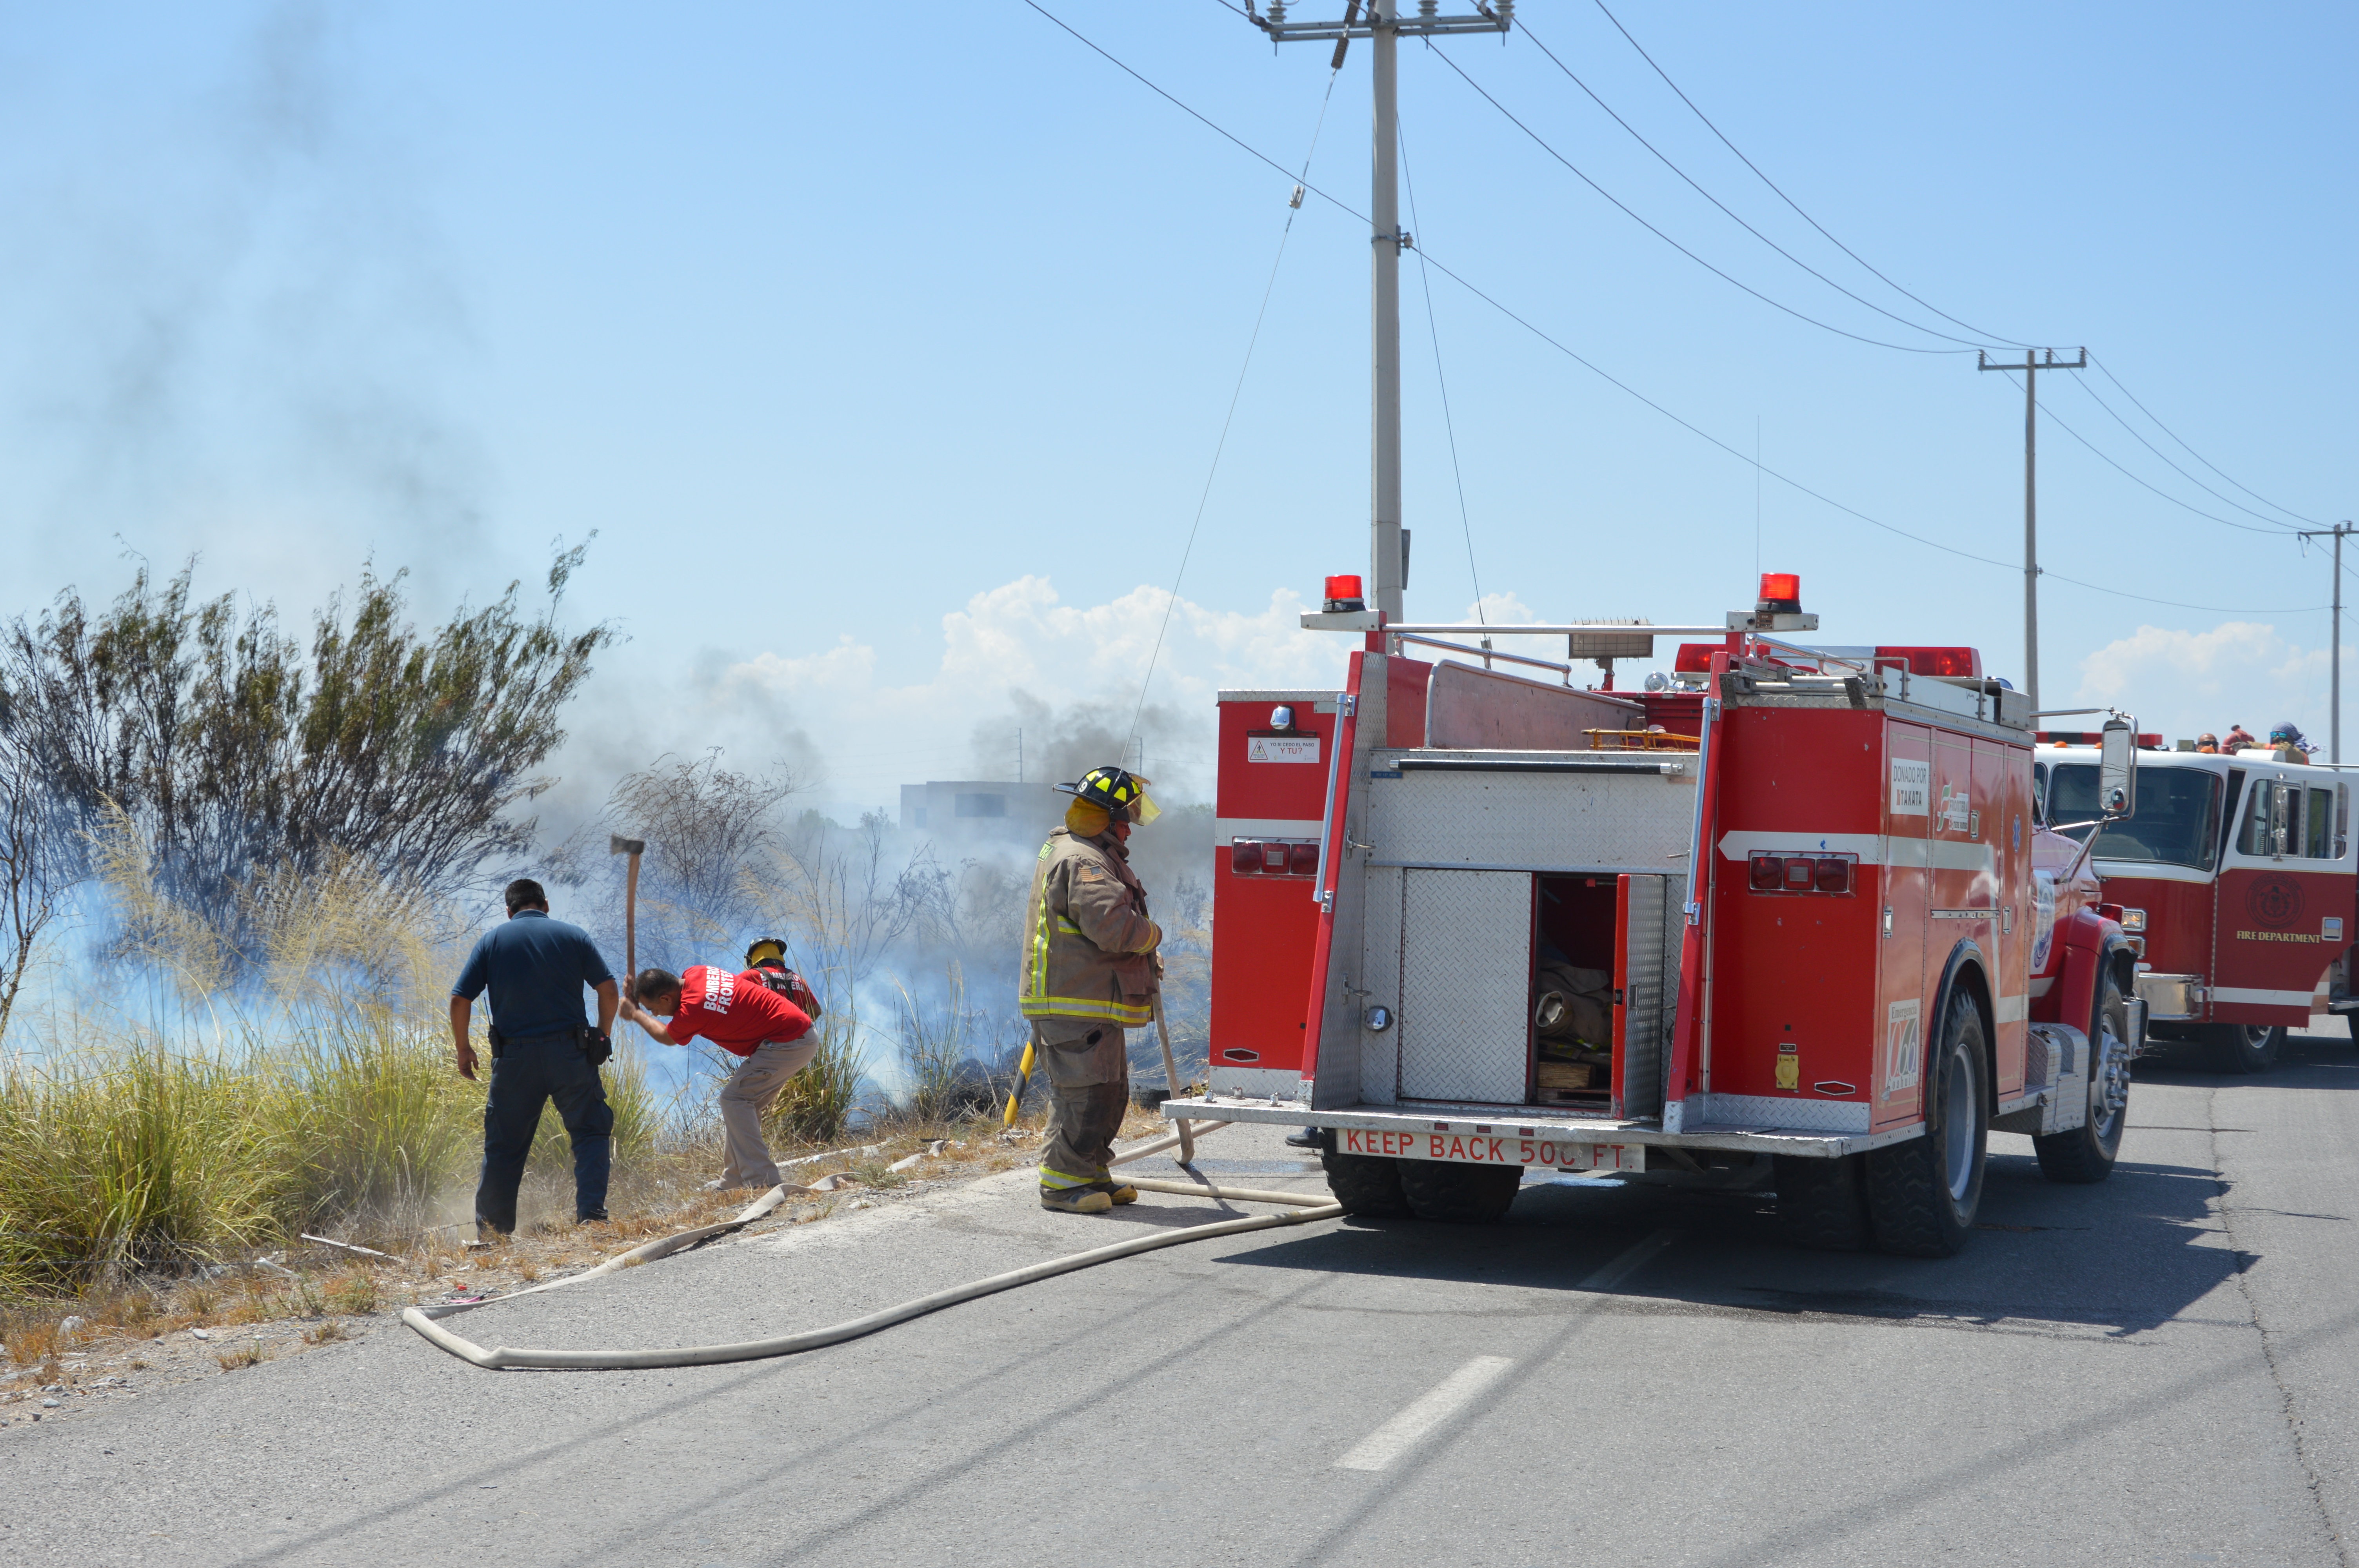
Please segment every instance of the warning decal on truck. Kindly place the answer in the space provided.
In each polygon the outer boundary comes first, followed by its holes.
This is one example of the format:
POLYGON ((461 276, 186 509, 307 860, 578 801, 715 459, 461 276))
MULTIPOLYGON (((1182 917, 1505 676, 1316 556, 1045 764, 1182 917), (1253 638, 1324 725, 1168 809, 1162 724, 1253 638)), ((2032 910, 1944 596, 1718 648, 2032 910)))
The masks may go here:
POLYGON ((1247 760, 1252 762, 1295 762, 1317 764, 1320 761, 1320 736, 1309 735, 1300 737, 1249 736, 1247 742, 1247 760))
POLYGON ((1888 1010, 1884 1093, 1888 1096, 1918 1087, 1921 1055, 1920 1027, 1920 1000, 1913 999, 1891 1003, 1888 1010))
POLYGON ((1928 816, 1930 789, 1930 763, 1928 760, 1895 757, 1891 762, 1891 788, 1890 811, 1892 815, 1928 816))

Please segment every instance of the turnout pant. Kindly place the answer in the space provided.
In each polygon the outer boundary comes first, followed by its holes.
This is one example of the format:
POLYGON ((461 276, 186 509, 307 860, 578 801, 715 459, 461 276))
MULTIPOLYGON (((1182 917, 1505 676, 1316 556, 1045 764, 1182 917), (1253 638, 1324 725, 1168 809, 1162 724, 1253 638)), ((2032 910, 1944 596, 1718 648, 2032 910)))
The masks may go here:
POLYGON ((1129 1094, 1125 1032, 1118 1026, 1084 1020, 1048 1018, 1034 1020, 1035 1055, 1050 1078, 1051 1118, 1038 1175, 1044 1193, 1109 1184, 1113 1139, 1120 1129, 1129 1094))
POLYGON ((764 1042, 734 1070, 719 1093, 719 1106, 724 1137, 723 1186, 771 1187, 780 1183, 780 1173, 768 1151, 761 1129, 761 1118, 776 1101, 789 1079, 813 1061, 821 1042, 809 1036, 796 1041, 764 1042))
POLYGON ((493 1064, 484 1113, 484 1151, 475 1205, 476 1222, 504 1234, 514 1232, 519 1184, 546 1102, 554 1101, 571 1145, 578 1219, 604 1217, 614 1118, 598 1073, 570 1034, 506 1042, 493 1064))

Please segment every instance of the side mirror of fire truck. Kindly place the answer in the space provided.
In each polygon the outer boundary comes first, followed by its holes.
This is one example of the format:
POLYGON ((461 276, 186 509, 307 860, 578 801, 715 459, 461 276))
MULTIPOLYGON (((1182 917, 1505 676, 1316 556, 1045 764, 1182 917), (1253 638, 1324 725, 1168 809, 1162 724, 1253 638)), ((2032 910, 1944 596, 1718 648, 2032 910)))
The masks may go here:
POLYGON ((2134 722, 2115 716, 2107 721, 2102 730, 2098 797, 2101 816, 2108 820, 2129 818, 2134 813, 2136 793, 2136 734, 2134 722))

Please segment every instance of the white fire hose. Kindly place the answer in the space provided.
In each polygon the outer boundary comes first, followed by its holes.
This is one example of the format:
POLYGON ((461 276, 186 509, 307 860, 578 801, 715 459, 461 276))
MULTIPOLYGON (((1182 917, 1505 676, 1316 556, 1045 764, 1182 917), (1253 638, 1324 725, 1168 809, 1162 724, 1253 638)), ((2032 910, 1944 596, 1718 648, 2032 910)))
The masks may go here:
MULTIPOLYGON (((474 1366, 486 1368, 645 1369, 720 1364, 793 1355, 846 1342, 964 1302, 1137 1254, 1219 1237, 1338 1217, 1343 1206, 1331 1203, 1290 1209, 1280 1214, 1222 1221, 1152 1234, 1059 1258, 946 1289, 836 1325, 795 1335, 729 1344, 639 1351, 606 1350, 570 1351, 483 1347, 440 1326, 438 1319, 546 1290, 571 1285, 668 1255, 762 1218, 785 1202, 790 1191, 783 1185, 772 1189, 731 1220, 695 1228, 635 1248, 576 1276, 478 1302, 405 1309, 401 1320, 431 1343, 474 1366)), ((1204 1183, 1134 1178, 1129 1184, 1143 1190, 1250 1202, 1300 1205, 1304 1195, 1226 1188, 1204 1183)), ((1176 1133, 1118 1154, 1113 1163, 1126 1162, 1180 1143, 1176 1133)), ((1201 1122, 1192 1130, 1199 1136, 1227 1124, 1201 1122)))

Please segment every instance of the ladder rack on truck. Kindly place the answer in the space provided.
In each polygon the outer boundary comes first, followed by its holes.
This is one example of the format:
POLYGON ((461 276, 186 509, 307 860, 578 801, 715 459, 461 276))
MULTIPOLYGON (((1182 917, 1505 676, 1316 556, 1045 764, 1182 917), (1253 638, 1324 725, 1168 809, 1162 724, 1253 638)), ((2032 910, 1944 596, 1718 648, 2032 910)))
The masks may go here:
MULTIPOLYGON (((1802 648, 1771 633, 1810 629, 1791 578, 1713 643, 1684 644, 1670 681, 1647 692, 1588 691, 1401 652, 1433 637, 1352 607, 1305 622, 1366 633, 1341 693, 1223 693, 1210 1078, 1205 1094, 1166 1102, 1167 1118, 1277 1122, 1318 1129, 1331 1186, 1351 1212, 1484 1220, 1506 1212, 1527 1168, 1691 1173, 1745 1167, 1773 1182, 1788 1234, 1808 1244, 1945 1255, 1973 1226, 1990 1129, 2029 1133, 2051 1178, 2098 1181, 2111 1170, 2143 1025, 2132 942, 2104 914, 2080 846, 2034 819, 2030 706, 1962 648, 1802 648)), ((2103 817, 2125 816, 2135 800, 2134 723, 2105 730, 2103 817)), ((1666 629, 1614 626, 1615 657, 1666 629)))

